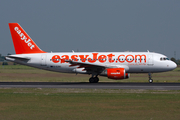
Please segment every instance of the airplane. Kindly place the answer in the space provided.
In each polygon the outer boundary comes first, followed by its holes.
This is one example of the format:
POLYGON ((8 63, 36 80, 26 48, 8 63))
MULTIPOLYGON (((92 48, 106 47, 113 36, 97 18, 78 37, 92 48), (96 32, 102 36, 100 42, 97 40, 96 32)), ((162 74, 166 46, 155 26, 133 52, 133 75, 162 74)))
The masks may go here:
POLYGON ((151 73, 170 71, 177 67, 176 63, 168 59, 165 55, 157 53, 146 51, 148 52, 73 52, 75 51, 69 52, 52 52, 48 53, 40 49, 36 44, 18 23, 9 23, 9 26, 14 46, 16 54, 5 56, 6 60, 11 61, 16 63, 33 67, 37 68, 51 71, 67 73, 84 74, 90 74, 89 83, 98 83, 99 79, 98 76, 105 76, 109 78, 109 79, 120 80, 129 78, 130 73, 148 73, 149 77, 149 83, 152 83, 153 81, 151 73))

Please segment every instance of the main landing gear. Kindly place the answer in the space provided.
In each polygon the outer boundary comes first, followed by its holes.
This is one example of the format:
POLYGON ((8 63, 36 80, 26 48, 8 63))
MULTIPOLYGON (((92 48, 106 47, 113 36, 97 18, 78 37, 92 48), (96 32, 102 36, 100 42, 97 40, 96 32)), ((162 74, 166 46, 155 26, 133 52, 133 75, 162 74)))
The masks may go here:
POLYGON ((93 77, 93 74, 91 78, 89 78, 89 83, 98 83, 99 82, 99 78, 97 76, 93 77))
POLYGON ((152 80, 151 76, 152 78, 151 73, 148 73, 149 77, 149 83, 153 83, 153 78, 152 80))

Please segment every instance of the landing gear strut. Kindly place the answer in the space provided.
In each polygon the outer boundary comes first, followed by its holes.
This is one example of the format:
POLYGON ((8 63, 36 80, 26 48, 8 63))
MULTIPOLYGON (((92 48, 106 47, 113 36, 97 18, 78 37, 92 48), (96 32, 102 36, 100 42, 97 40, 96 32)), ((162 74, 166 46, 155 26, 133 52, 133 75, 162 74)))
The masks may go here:
POLYGON ((152 78, 151 73, 148 73, 149 77, 149 83, 153 83, 153 78, 152 80, 151 76, 152 78))
POLYGON ((97 74, 94 78, 93 76, 95 75, 92 75, 92 76, 89 80, 90 83, 98 83, 99 81, 99 77, 98 79, 97 74))

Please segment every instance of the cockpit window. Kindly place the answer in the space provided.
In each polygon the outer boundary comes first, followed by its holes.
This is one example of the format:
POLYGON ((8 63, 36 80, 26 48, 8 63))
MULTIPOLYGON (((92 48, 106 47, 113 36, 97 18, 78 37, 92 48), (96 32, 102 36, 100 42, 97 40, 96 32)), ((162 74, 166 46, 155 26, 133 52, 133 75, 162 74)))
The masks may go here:
POLYGON ((170 59, 166 57, 161 57, 160 59, 161 61, 168 60, 170 59))

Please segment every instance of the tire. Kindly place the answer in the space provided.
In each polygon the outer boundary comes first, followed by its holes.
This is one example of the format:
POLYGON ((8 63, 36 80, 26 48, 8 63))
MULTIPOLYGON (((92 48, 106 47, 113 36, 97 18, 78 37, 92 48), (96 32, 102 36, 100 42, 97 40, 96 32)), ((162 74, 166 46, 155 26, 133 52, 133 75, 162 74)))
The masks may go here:
POLYGON ((98 83, 99 79, 98 77, 92 77, 89 79, 89 83, 98 83))
POLYGON ((99 82, 99 78, 97 77, 95 77, 94 80, 95 83, 98 83, 99 82))
POLYGON ((92 76, 89 80, 89 83, 94 83, 94 78, 92 76))
POLYGON ((153 83, 153 79, 151 79, 150 78, 149 83, 153 83))

